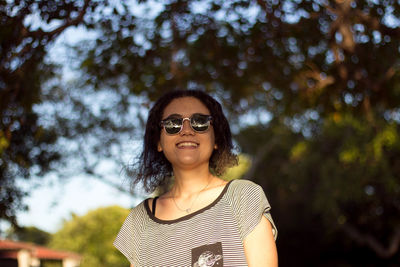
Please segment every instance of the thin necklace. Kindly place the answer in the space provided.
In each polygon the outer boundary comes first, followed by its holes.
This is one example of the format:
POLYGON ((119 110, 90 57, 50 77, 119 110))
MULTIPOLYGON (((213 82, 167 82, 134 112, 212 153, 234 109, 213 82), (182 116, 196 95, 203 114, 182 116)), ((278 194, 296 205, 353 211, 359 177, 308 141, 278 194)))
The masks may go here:
POLYGON ((187 214, 191 213, 192 208, 194 204, 198 198, 201 192, 203 192, 209 185, 212 179, 210 179, 210 180, 206 186, 201 190, 198 192, 194 200, 189 208, 185 209, 181 209, 177 204, 175 198, 175 196, 173 196, 173 200, 175 205, 179 210, 187 213, 187 214))

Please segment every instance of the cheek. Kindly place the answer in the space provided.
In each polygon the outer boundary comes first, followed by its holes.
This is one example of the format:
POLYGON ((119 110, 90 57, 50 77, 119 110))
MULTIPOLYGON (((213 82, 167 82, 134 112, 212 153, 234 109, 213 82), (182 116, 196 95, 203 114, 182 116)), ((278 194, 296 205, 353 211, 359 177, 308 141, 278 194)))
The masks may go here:
POLYGON ((165 134, 161 133, 159 142, 158 143, 157 147, 157 151, 164 154, 165 157, 169 160, 170 160, 170 154, 172 153, 174 141, 169 140, 168 136, 165 136, 165 134))

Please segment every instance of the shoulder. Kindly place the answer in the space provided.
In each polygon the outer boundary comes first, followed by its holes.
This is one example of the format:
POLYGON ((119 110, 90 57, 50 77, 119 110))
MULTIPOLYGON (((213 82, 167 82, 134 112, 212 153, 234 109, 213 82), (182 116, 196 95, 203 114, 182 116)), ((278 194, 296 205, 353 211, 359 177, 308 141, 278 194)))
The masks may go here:
POLYGON ((232 181, 226 193, 226 200, 233 205, 235 210, 238 210, 238 206, 241 209, 246 206, 252 205, 256 205, 256 203, 263 202, 267 199, 266 198, 263 188, 259 185, 252 181, 248 180, 237 179, 232 181))
POLYGON ((147 207, 146 203, 147 199, 139 203, 138 205, 131 209, 129 214, 125 221, 124 225, 128 224, 132 226, 136 225, 139 221, 143 221, 146 218, 147 214, 147 210, 146 212, 147 207))
POLYGON ((147 199, 146 199, 142 201, 138 204, 135 207, 131 208, 130 213, 135 213, 139 212, 143 209, 145 209, 146 203, 146 202, 150 200, 150 198, 149 198, 147 199))
POLYGON ((237 187, 260 187, 259 185, 254 182, 249 180, 240 179, 236 179, 232 181, 232 186, 237 187))
POLYGON ((117 248, 122 249, 133 242, 139 236, 141 232, 137 230, 147 224, 147 213, 144 205, 146 200, 144 200, 139 204, 135 207, 131 209, 127 217, 123 223, 115 240, 114 244, 117 248))
POLYGON ((141 237, 142 233, 141 229, 147 224, 147 218, 146 220, 147 213, 145 209, 145 200, 132 209, 121 227, 118 234, 113 243, 116 248, 123 254, 124 254, 131 263, 137 262, 138 256, 137 251, 132 248, 138 247, 141 237))
POLYGON ((270 211, 271 207, 269 203, 262 187, 254 182, 247 180, 233 180, 231 186, 227 199, 232 209, 232 212, 238 223, 242 240, 256 227, 264 215, 271 223, 274 237, 276 238, 277 232, 276 228, 271 216, 270 211))
POLYGON ((250 193, 263 192, 263 191, 262 187, 254 182, 249 180, 238 179, 232 181, 229 189, 233 195, 237 195, 239 193, 250 193))

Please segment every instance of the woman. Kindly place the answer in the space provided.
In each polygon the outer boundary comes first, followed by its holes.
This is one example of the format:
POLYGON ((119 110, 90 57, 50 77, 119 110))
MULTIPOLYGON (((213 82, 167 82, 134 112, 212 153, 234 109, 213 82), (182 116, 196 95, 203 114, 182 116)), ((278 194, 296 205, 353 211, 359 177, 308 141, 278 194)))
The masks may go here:
POLYGON ((270 207, 261 187, 247 180, 235 180, 227 182, 217 177, 227 168, 237 163, 237 158, 232 152, 233 147, 229 125, 218 102, 204 92, 195 90, 169 92, 158 100, 149 113, 144 140, 144 148, 135 182, 143 182, 146 189, 153 192, 156 187, 168 183, 170 177, 173 177, 173 185, 165 194, 153 199, 147 199, 132 210, 123 225, 114 244, 128 259, 133 266, 277 266, 277 255, 275 243, 277 232, 269 212, 270 207))

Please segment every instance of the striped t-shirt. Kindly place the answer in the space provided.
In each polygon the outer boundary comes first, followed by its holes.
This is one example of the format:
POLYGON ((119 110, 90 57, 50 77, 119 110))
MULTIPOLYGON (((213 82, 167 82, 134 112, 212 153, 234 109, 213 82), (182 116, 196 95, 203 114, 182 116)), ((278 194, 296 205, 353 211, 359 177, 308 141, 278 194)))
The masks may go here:
POLYGON ((174 220, 160 220, 151 213, 147 199, 131 210, 114 242, 114 246, 121 251, 134 266, 219 266, 247 266, 243 244, 244 239, 259 223, 263 215, 272 223, 274 239, 278 234, 270 213, 270 206, 262 188, 258 185, 248 180, 233 180, 227 184, 215 201, 198 211, 174 220))

